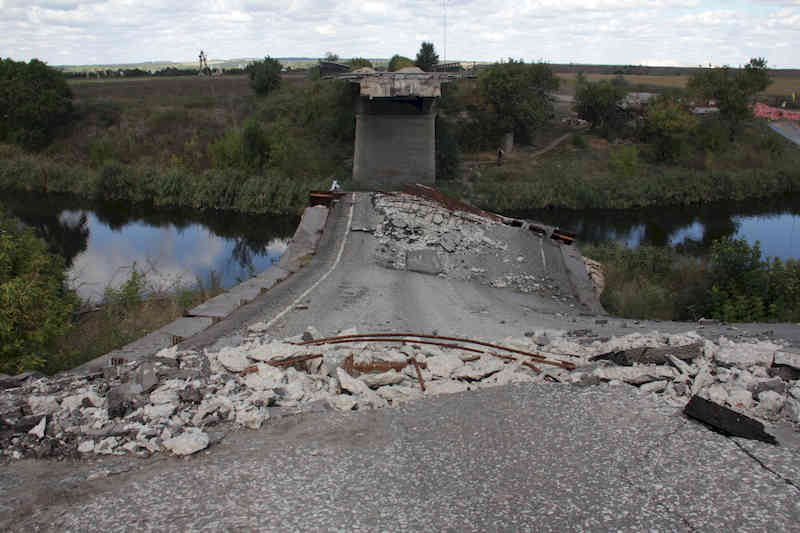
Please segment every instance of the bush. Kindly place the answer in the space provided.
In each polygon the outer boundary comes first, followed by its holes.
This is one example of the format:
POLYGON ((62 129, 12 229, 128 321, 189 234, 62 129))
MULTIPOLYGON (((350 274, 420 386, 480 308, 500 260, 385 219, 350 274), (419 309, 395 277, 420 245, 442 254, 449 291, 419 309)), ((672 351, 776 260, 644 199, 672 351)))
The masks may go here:
POLYGON ((279 88, 281 83, 281 74, 282 66, 279 61, 268 56, 266 56, 264 60, 251 62, 246 69, 250 79, 250 86, 257 95, 264 96, 279 88))
POLYGON ((574 109, 580 118, 586 120, 591 123, 592 129, 598 132, 607 139, 614 139, 619 135, 627 119, 627 114, 617 106, 627 94, 626 86, 607 81, 589 82, 581 77, 576 88, 576 92, 574 109))
POLYGON ((35 236, 33 229, 24 229, 20 223, 0 213, 0 372, 15 374, 23 370, 43 369, 54 354, 56 341, 70 330, 70 314, 78 303, 73 293, 67 290, 64 263, 62 257, 47 252, 47 243, 35 236))
POLYGON ((697 126, 697 121, 696 117, 684 110, 681 104, 676 101, 661 97, 648 104, 645 129, 648 138, 654 142, 656 160, 662 161, 672 161, 678 159, 686 152, 689 137, 697 126))
POLYGON ((639 171, 639 165, 638 150, 635 145, 624 145, 610 153, 610 159, 609 163, 616 176, 621 179, 629 179, 635 177, 639 171))
POLYGON ((436 175, 437 179, 452 179, 458 176, 460 161, 460 153, 458 143, 454 133, 455 128, 448 120, 441 117, 436 117, 436 175))
POLYGON ((27 63, 6 59, 0 61, 0 129, 0 141, 16 143, 30 150, 41 150, 51 143, 58 129, 68 124, 72 116, 72 93, 61 72, 48 66, 39 60, 34 59, 27 63))
POLYGON ((571 138, 571 142, 574 147, 582 150, 588 148, 588 142, 585 137, 579 134, 573 134, 571 138))
POLYGON ((351 70, 354 70, 365 67, 373 68, 372 62, 367 59, 359 57, 355 57, 357 58, 353 58, 347 63, 351 70))
POLYGON ((387 70, 390 72, 394 72, 407 67, 411 67, 415 66, 414 61, 409 58, 396 54, 392 56, 388 64, 387 70))

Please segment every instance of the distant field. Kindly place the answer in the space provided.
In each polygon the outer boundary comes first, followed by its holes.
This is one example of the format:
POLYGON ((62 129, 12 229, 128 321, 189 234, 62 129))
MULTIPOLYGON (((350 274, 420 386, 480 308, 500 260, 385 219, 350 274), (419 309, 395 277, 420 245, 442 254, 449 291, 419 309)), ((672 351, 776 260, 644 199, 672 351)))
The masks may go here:
MULTIPOLYGON (((689 78, 688 75, 683 74, 681 75, 624 75, 623 77, 634 85, 648 85, 660 87, 681 88, 685 87, 689 78)), ((793 91, 800 92, 800 75, 793 77, 782 76, 777 78, 773 78, 773 82, 765 93, 772 96, 785 96, 790 95, 793 91)), ((577 73, 557 73, 557 76, 566 82, 567 87, 574 87, 576 77, 577 73)), ((586 74, 586 78, 590 81, 609 80, 615 78, 615 75, 607 74, 591 74, 586 74)))

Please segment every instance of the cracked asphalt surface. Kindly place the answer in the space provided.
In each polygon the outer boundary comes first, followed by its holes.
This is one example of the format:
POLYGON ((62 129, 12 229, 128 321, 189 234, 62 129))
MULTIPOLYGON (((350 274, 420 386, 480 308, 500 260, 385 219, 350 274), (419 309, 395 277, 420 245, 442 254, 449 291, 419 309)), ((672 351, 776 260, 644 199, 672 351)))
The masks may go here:
MULTIPOLYGON (((552 384, 513 386, 428 398, 397 408, 347 413, 326 411, 291 415, 277 409, 261 431, 238 430, 205 451, 183 459, 161 455, 146 459, 107 457, 76 461, 20 461, 0 466, 0 531, 455 531, 800 531, 800 438, 781 439, 781 446, 724 437, 682 416, 679 410, 629 386, 580 387, 552 384)), ((602 336, 645 331, 679 332, 698 328, 695 324, 642 322, 584 315, 574 308, 529 295, 376 266, 368 259, 376 247, 371 234, 351 231, 340 266, 309 296, 308 309, 290 312, 268 332, 275 336, 295 335, 311 324, 326 334, 355 324, 361 331, 409 329, 498 339, 538 328, 590 328, 602 336)), ((246 325, 271 319, 311 285, 332 263, 345 232, 344 202, 331 219, 320 249, 311 264, 262 297, 181 346, 190 349, 239 343, 246 325)), ((800 330, 796 325, 711 325, 699 331, 709 337, 758 333, 799 342, 800 330)))
POLYGON ((554 384, 503 388, 429 398, 400 408, 357 413, 321 412, 283 418, 258 431, 237 432, 206 452, 184 459, 165 457, 145 460, 110 458, 37 470, 35 461, 24 461, 4 469, 0 479, 4 498, 33 484, 41 488, 15 513, 5 512, 0 523, 9 531, 334 531, 451 532, 524 531, 800 531, 800 466, 796 449, 721 437, 628 386, 579 387, 554 384), (40 476, 48 478, 49 486, 42 489, 40 476))

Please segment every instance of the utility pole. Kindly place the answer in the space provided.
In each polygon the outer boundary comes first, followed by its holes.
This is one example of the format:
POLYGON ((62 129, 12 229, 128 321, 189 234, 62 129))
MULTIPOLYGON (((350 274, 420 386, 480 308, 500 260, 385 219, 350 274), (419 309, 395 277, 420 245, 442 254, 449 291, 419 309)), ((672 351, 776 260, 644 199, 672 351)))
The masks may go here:
POLYGON ((443 59, 442 63, 446 64, 447 62, 447 6, 447 0, 442 0, 443 12, 443 59))

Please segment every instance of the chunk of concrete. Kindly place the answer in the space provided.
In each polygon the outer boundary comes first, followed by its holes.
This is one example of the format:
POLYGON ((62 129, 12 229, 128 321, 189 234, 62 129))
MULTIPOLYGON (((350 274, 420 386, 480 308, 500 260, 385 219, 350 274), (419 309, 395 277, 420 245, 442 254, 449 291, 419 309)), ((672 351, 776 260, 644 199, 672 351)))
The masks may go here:
POLYGON ((758 396, 761 392, 768 391, 773 391, 781 395, 786 392, 786 383, 778 377, 770 379, 755 379, 750 382, 747 387, 750 392, 755 396, 758 396))
POLYGON ((258 371, 249 374, 243 379, 248 388, 261 391, 272 389, 280 385, 284 373, 281 369, 262 363, 257 364, 258 371))
POLYGON ((366 383, 350 376, 345 370, 340 367, 336 369, 336 374, 342 389, 350 392, 358 396, 359 404, 363 402, 373 407, 381 407, 385 406, 385 401, 369 388, 366 383))
POLYGON ((745 389, 738 388, 728 393, 728 403, 732 406, 737 408, 748 409, 753 406, 754 401, 751 392, 745 389))
POLYGON ((252 363, 242 351, 236 348, 229 347, 225 347, 217 353, 217 359, 222 366, 231 372, 240 372, 249 367, 252 363))
POLYGON ((94 447, 94 452, 98 454, 113 454, 114 450, 117 446, 119 442, 117 438, 112 436, 101 440, 94 447))
POLYGON ((758 409, 766 414, 773 415, 778 413, 783 408, 785 400, 784 396, 773 391, 769 390, 759 393, 758 398, 759 402, 758 409))
POLYGON ((743 343, 735 344, 722 344, 715 355, 715 360, 720 366, 744 368, 748 368, 754 366, 768 367, 772 366, 774 355, 779 346, 767 342, 750 344, 743 343))
POLYGON ((422 250, 409 250, 406 254, 406 269, 410 271, 434 275, 441 273, 443 269, 442 261, 437 251, 430 249, 422 250))
POLYGON ((800 371, 800 353, 792 351, 784 350, 775 351, 773 364, 775 365, 788 366, 800 371))
POLYGON ((777 444, 775 437, 765 432, 763 423, 726 407, 717 404, 699 396, 694 395, 684 408, 684 414, 706 424, 716 431, 723 434, 758 440, 772 444, 777 444))
POLYGON ((643 392, 647 392, 660 393, 665 391, 669 382, 665 380, 661 380, 659 381, 655 381, 641 385, 639 389, 643 392))
POLYGON ((395 370, 389 370, 389 371, 377 374, 362 374, 359 378, 371 388, 382 387, 382 386, 398 384, 404 381, 407 378, 402 373, 395 370))
POLYGON ((604 380, 611 381, 615 380, 634 385, 642 385, 642 384, 666 379, 671 380, 677 377, 678 373, 674 368, 663 366, 634 366, 630 367, 603 367, 595 369, 593 373, 604 380))
POLYGON ((336 395, 329 398, 328 401, 331 407, 337 410, 344 411, 350 411, 354 409, 357 403, 356 397, 348 395, 336 395))
POLYGON ((394 405, 401 403, 410 401, 421 397, 423 393, 419 387, 414 387, 399 385, 393 385, 391 386, 384 386, 377 389, 376 392, 379 396, 385 400, 389 401, 394 405))
POLYGON ((465 364, 460 357, 454 354, 444 354, 435 356, 426 359, 427 369, 433 377, 448 378, 458 369, 464 366, 465 364))
POLYGON ((170 403, 176 403, 180 400, 179 395, 177 390, 169 387, 163 387, 163 386, 150 393, 149 398, 151 404, 156 405, 170 403))
POLYGON ((455 379, 463 379, 480 380, 500 371, 506 366, 500 359, 492 357, 482 357, 478 360, 469 362, 463 366, 454 370, 450 376, 455 379))
POLYGON ((729 398, 728 393, 725 388, 718 384, 714 384, 707 388, 702 391, 701 394, 703 396, 707 399, 717 404, 721 405, 727 402, 729 398))
POLYGON ((237 409, 236 416, 236 423, 241 425, 250 429, 259 429, 269 417, 268 409, 261 407, 252 407, 248 409, 237 409))
POLYGON ((458 245, 462 242, 463 238, 460 232, 454 231, 448 231, 441 236, 440 240, 440 244, 442 248, 448 252, 454 252, 458 245))
POLYGON ((110 418, 120 418, 124 416, 138 405, 144 402, 143 395, 143 390, 140 384, 133 383, 127 383, 110 390, 107 396, 107 416, 110 418))
POLYGON ((206 448, 209 443, 209 435, 197 428, 185 428, 183 433, 177 436, 164 441, 163 446, 172 452, 176 455, 190 455, 206 448))
POLYGON ((135 382, 140 385, 145 393, 149 393, 158 386, 159 380, 154 364, 151 362, 143 362, 138 368, 136 373, 135 382))
POLYGON ((60 406, 54 396, 42 396, 37 395, 28 397, 28 404, 33 415, 50 415, 60 410, 60 406))
POLYGON ((47 417, 43 416, 37 425, 28 431, 28 433, 40 439, 44 438, 46 427, 47 421, 47 417))

